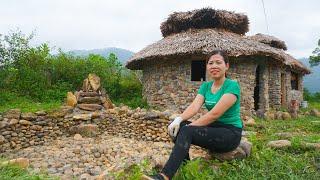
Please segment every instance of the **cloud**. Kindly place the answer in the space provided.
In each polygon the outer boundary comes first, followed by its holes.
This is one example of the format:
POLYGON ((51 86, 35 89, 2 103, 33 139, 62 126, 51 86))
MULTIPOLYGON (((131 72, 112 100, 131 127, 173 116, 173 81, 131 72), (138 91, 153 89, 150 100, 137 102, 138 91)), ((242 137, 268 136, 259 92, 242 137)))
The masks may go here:
POLYGON ((70 0, 66 1, 60 0, 51 1, 35 0, 23 1, 15 0, 1 2, 0 15, 2 19, 0 22, 0 33, 4 34, 18 26, 25 33, 29 33, 36 28, 37 35, 34 43, 50 42, 50 45, 60 47, 65 50, 80 49, 89 49, 109 47, 113 46, 127 49, 137 52, 149 44, 161 39, 160 23, 166 19, 171 12, 178 11, 185 11, 205 7, 211 7, 245 13, 249 16, 250 24, 250 30, 249 35, 259 33, 268 33, 286 41, 289 48, 288 52, 296 57, 309 56, 317 41, 320 37, 320 24, 315 20, 320 19, 320 13, 317 8, 320 4, 318 0, 312 0, 304 2, 284 0, 280 1, 272 0, 264 1, 268 18, 269 32, 266 31, 266 25, 262 5, 260 0, 240 0, 236 1, 226 0, 210 0, 200 1, 196 0, 182 1, 172 1, 167 0, 157 1, 138 0, 134 1, 126 0, 119 0, 115 1, 105 0, 70 0))

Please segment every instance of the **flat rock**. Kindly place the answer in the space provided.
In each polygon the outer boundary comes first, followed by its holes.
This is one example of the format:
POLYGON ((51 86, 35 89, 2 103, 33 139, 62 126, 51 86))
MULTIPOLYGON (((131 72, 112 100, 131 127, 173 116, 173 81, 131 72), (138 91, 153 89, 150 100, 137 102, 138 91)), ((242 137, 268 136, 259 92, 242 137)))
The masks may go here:
POLYGON ((78 101, 78 103, 87 104, 100 104, 102 103, 100 97, 96 96, 97 97, 80 97, 78 101))
POLYGON ((45 111, 41 110, 34 113, 38 116, 44 116, 48 114, 45 112, 45 111))
POLYGON ((86 92, 80 91, 79 94, 81 97, 91 97, 98 96, 100 95, 96 92, 86 92))
POLYGON ((280 133, 276 133, 275 135, 281 138, 292 138, 293 137, 293 133, 287 132, 278 132, 280 133))
POLYGON ((73 118, 73 120, 83 120, 88 121, 86 120, 91 120, 92 116, 91 114, 77 114, 79 115, 75 115, 71 118, 73 118))
POLYGON ((28 168, 30 163, 29 164, 29 159, 27 158, 15 158, 17 159, 8 160, 10 161, 5 161, 0 164, 5 165, 15 165, 21 168, 28 168))
POLYGON ((242 159, 247 157, 250 156, 252 147, 252 143, 248 141, 244 140, 241 140, 240 145, 234 150, 229 152, 223 153, 218 153, 212 152, 212 156, 217 159, 221 161, 229 161, 235 159, 242 159))
POLYGON ((33 124, 29 121, 25 120, 21 120, 20 119, 19 124, 24 125, 31 125, 33 124))
POLYGON ((286 148, 291 146, 291 142, 288 140, 275 140, 277 141, 272 141, 268 142, 267 146, 273 148, 279 149, 286 148))
POLYGON ((318 150, 320 150, 320 143, 305 143, 304 146, 309 149, 318 150))
POLYGON ((78 107, 79 108, 83 110, 85 110, 92 111, 101 110, 103 106, 96 104, 79 104, 77 105, 78 107))

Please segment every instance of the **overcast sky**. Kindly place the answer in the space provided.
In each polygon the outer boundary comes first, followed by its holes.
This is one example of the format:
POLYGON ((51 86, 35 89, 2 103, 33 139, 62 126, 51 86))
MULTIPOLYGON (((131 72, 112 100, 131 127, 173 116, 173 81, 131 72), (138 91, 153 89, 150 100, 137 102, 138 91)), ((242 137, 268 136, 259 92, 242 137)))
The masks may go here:
POLYGON ((65 51, 80 49, 95 49, 109 47, 115 47, 127 49, 136 52, 148 45, 162 38, 160 30, 160 23, 164 21, 171 12, 178 11, 184 11, 207 7, 230 10, 248 15, 250 23, 248 35, 252 35, 258 33, 263 33, 275 36, 285 41, 288 47, 288 52, 297 58, 304 57, 308 57, 316 46, 317 42, 320 37, 320 0, 309 0, 305 1, 297 0, 264 0, 269 28, 268 33, 261 0, 161 0, 157 1, 153 0, 45 0, 0 0, 0 34, 6 34, 11 30, 18 28, 27 35, 36 29, 36 36, 32 43, 37 44, 44 42, 48 42, 50 46, 61 48, 65 51))

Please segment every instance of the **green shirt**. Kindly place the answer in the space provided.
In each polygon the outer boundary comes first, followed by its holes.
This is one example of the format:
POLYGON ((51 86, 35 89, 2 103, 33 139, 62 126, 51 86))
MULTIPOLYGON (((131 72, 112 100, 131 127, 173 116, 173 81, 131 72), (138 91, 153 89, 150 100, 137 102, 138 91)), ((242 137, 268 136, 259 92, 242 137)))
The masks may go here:
POLYGON ((240 128, 242 128, 242 122, 240 116, 240 87, 238 83, 236 81, 226 78, 223 84, 217 92, 213 93, 212 94, 211 88, 213 84, 213 81, 204 82, 200 87, 198 91, 198 94, 200 94, 204 97, 205 101, 205 107, 210 111, 216 104, 224 94, 232 94, 236 95, 237 99, 235 103, 221 116, 219 118, 217 121, 227 124, 230 124, 240 128))

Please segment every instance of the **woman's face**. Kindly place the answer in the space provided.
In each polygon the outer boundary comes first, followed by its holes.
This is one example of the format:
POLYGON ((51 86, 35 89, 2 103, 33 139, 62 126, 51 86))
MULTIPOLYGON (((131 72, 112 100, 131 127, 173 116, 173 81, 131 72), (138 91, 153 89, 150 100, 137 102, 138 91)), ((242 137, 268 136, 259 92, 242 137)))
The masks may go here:
POLYGON ((228 63, 226 64, 223 57, 221 55, 217 54, 213 55, 212 55, 208 61, 207 66, 207 71, 212 78, 215 79, 219 79, 225 76, 226 71, 229 69, 229 65, 228 63))

